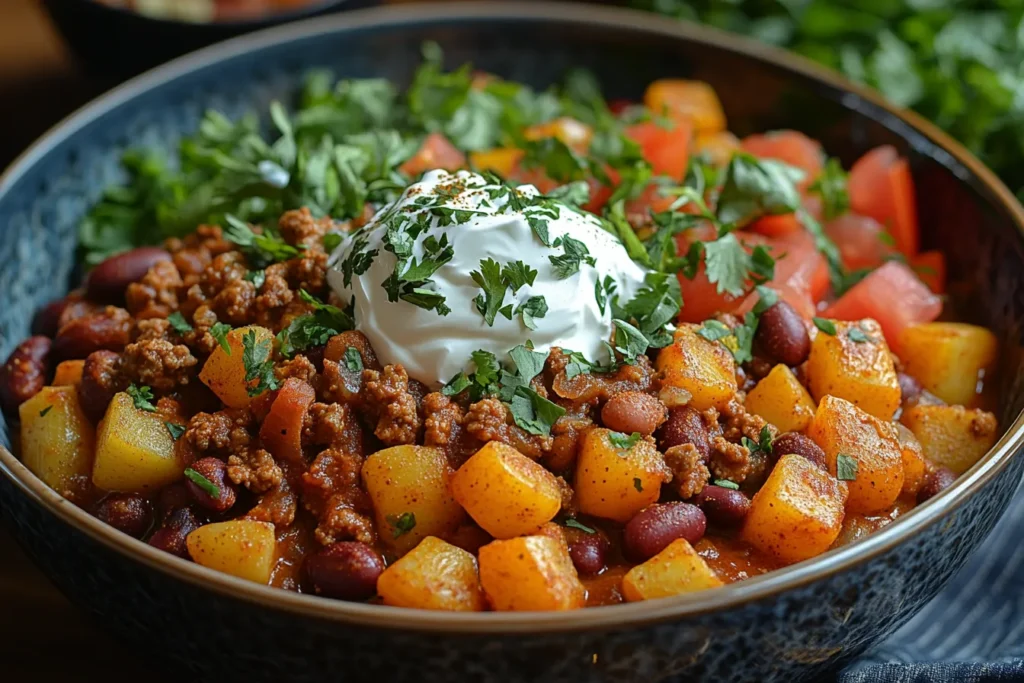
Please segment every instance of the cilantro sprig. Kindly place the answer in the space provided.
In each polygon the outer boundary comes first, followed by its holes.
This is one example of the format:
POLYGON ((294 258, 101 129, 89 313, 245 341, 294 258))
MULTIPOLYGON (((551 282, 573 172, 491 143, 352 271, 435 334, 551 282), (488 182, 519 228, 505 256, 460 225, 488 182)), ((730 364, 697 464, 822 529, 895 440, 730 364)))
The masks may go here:
POLYGON ((274 366, 272 358, 272 342, 270 338, 257 339, 256 330, 248 330, 242 338, 243 348, 243 366, 245 370, 244 378, 248 395, 252 397, 258 396, 266 391, 278 389, 280 385, 274 373, 274 366))

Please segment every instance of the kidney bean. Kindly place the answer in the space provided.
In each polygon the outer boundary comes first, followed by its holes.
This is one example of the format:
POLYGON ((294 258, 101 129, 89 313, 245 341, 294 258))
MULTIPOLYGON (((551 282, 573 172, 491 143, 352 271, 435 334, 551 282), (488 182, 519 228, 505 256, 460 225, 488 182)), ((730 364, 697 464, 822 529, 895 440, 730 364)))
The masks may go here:
POLYGON ((828 469, 825 453, 815 442, 805 435, 795 432, 788 432, 779 436, 773 441, 772 452, 776 458, 787 454, 796 454, 804 457, 824 470, 828 469))
POLYGON ((377 579, 384 570, 384 560, 378 552, 365 543, 355 541, 334 543, 318 553, 307 557, 304 563, 304 569, 308 580, 312 583, 317 594, 342 600, 359 601, 368 599, 376 594, 377 579))
POLYGON ((315 367, 318 373, 323 373, 324 367, 325 352, 326 346, 316 346, 305 349, 302 353, 315 367))
POLYGON ((120 351, 128 344, 132 318, 125 310, 111 306, 74 320, 61 327, 53 343, 54 355, 61 360, 74 359, 83 359, 95 351, 100 350, 120 351))
POLYGON ((186 507, 175 510, 166 518, 162 524, 152 535, 149 540, 150 545, 183 558, 189 558, 186 543, 186 536, 201 526, 200 520, 192 510, 186 507))
POLYGON ((84 294, 82 290, 76 290, 68 295, 63 301, 63 306, 57 321, 57 327, 53 336, 63 327, 73 321, 102 309, 100 304, 85 299, 84 294))
POLYGON ((195 462, 191 465, 191 469, 197 472, 218 489, 219 495, 215 498, 192 480, 187 480, 187 486, 195 502, 205 508, 215 512, 224 512, 233 506, 236 501, 236 491, 234 486, 227 476, 227 466, 223 461, 212 457, 206 457, 195 462))
POLYGON ((789 303, 780 300, 765 311, 761 316, 755 337, 760 349, 773 359, 789 366, 799 365, 808 357, 810 350, 810 338, 802 318, 789 303))
POLYGON ((945 489, 951 486, 957 480, 957 475, 946 467, 938 466, 934 471, 927 476, 917 495, 917 502, 921 503, 932 498, 945 489))
POLYGON ((106 497, 98 506, 95 515, 98 519, 123 532, 135 538, 142 538, 153 524, 153 507, 150 501, 138 495, 132 494, 119 494, 115 493, 106 497))
POLYGON ((602 571, 606 565, 606 558, 610 545, 608 539, 599 531, 588 533, 582 530, 567 527, 564 531, 568 543, 569 553, 574 565, 579 573, 587 575, 593 575, 602 571))
POLYGON ((624 540, 625 550, 628 556, 638 561, 644 561, 659 553, 672 542, 681 538, 693 544, 702 538, 706 530, 706 518, 701 509, 689 503, 679 502, 661 504, 654 504, 641 511, 628 522, 624 529, 624 540))
POLYGON ((748 497, 740 491, 714 485, 708 485, 694 498, 694 503, 698 505, 710 521, 722 525, 735 525, 743 521, 749 511, 750 501, 748 497))
POLYGON ((646 436, 652 434, 666 419, 666 407, 652 395, 637 391, 626 391, 617 394, 607 401, 601 411, 601 416, 604 426, 610 429, 628 434, 636 432, 646 436))
POLYGON ((55 336, 59 328, 59 323, 61 315, 67 305, 67 299, 59 299, 50 302, 38 310, 34 316, 31 326, 32 334, 45 336, 51 338, 55 336))
POLYGON ((108 258, 93 269, 87 277, 85 285, 87 297, 95 301, 107 303, 118 303, 124 301, 125 291, 128 285, 141 279, 155 263, 162 261, 171 261, 171 255, 163 249, 156 247, 140 247, 108 258))
POLYGON ((674 446, 690 443, 694 445, 705 461, 711 456, 710 435, 700 413, 691 407, 687 406, 680 406, 671 408, 667 419, 660 429, 658 437, 658 444, 661 451, 665 451, 674 446))
POLYGON ((87 417, 96 424, 101 420, 114 395, 125 387, 120 374, 121 356, 113 351, 102 350, 93 352, 87 356, 83 365, 82 377, 77 388, 80 404, 87 417))
POLYGON ((50 376, 52 363, 50 359, 52 346, 50 339, 42 336, 33 336, 23 341, 16 347, 0 370, 0 404, 6 413, 15 414, 21 404, 39 392, 46 384, 50 376))
POLYGON ((913 377, 901 372, 897 376, 899 385, 901 392, 901 398, 903 405, 914 404, 921 396, 923 389, 922 385, 913 377))
POLYGON ((163 522, 167 519, 180 508, 186 508, 191 506, 195 502, 187 485, 186 481, 180 481, 163 488, 161 488, 156 498, 156 511, 159 521, 163 522))

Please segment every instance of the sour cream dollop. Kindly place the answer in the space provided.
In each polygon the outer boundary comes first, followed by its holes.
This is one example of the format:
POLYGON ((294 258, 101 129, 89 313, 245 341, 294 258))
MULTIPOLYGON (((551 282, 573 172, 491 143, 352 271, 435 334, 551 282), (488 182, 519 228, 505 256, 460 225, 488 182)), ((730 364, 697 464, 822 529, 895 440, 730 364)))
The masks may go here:
POLYGON ((590 360, 603 360, 608 355, 603 342, 610 340, 613 330, 611 304, 600 306, 596 290, 610 279, 620 300, 627 301, 643 286, 646 271, 631 259, 617 237, 606 231, 595 217, 560 204, 538 201, 539 193, 533 185, 522 185, 513 190, 473 172, 434 170, 407 188, 395 202, 382 208, 368 224, 348 235, 331 256, 327 282, 344 301, 353 301, 356 327, 366 335, 383 364, 402 364, 410 376, 436 389, 468 367, 471 353, 483 349, 505 362, 509 351, 530 339, 536 351, 546 351, 555 346, 583 353, 590 360), (519 314, 509 319, 499 313, 489 326, 474 300, 484 291, 471 275, 489 258, 501 266, 520 261, 538 272, 532 284, 505 290, 502 306, 512 305, 514 311, 533 297, 544 296, 548 312, 532 321, 537 329, 529 329, 519 314), (441 238, 446 237, 452 256, 431 275, 423 288, 441 296, 450 312, 445 315, 400 298, 392 302, 383 283, 393 276, 398 259, 389 244, 409 240, 415 263, 422 263, 425 254, 438 253, 441 238), (584 260, 575 274, 560 279, 551 258, 565 255, 565 237, 580 241, 593 259, 593 266, 584 260), (549 247, 544 244, 536 229, 539 219, 546 225, 549 247))

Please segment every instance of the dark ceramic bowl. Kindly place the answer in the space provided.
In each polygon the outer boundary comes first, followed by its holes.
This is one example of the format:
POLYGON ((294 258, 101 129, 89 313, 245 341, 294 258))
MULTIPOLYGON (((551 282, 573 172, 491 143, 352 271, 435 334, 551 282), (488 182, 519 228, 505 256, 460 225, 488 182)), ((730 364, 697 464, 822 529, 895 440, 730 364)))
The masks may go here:
POLYGON ((609 8, 493 2, 358 12, 279 28, 202 51, 132 81, 74 115, 33 147, 0 180, 0 293, 0 355, 27 334, 33 309, 62 294, 74 263, 76 225, 86 207, 117 174, 117 156, 129 144, 168 145, 210 106, 235 114, 291 92, 300 73, 311 66, 332 66, 340 74, 408 79, 424 40, 440 41, 452 65, 471 60, 483 69, 542 86, 558 79, 567 67, 583 65, 596 71, 611 97, 638 98, 649 80, 680 75, 709 81, 720 93, 734 130, 741 133, 781 127, 801 128, 848 162, 873 145, 894 144, 912 160, 927 247, 944 249, 949 261, 950 290, 971 319, 995 330, 1004 342, 999 417, 1008 430, 992 451, 951 488, 869 538, 777 572, 712 591, 658 601, 561 613, 448 614, 339 602, 257 586, 169 556, 106 527, 47 488, 4 449, 0 454, 0 511, 28 552, 68 597, 133 646, 191 671, 195 681, 500 681, 504 683, 607 681, 647 683, 667 679, 794 683, 835 670, 896 629, 932 598, 987 536, 1020 481, 1024 366, 1020 350, 1024 300, 1024 212, 1003 185, 964 150, 930 125, 798 59, 703 28, 609 8))
POLYGON ((377 3, 373 0, 310 0, 309 4, 295 9, 271 13, 249 19, 200 23, 158 18, 103 4, 95 0, 43 0, 44 7, 76 56, 88 67, 102 76, 115 78, 133 75, 191 51, 241 34, 287 22, 320 15, 333 11, 368 6, 377 3))

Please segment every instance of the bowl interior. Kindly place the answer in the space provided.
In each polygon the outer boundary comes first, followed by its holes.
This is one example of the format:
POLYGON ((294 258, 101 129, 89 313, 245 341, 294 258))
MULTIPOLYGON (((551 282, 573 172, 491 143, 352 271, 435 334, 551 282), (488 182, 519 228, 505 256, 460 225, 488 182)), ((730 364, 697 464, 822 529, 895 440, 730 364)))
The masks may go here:
MULTIPOLYGON (((922 132, 869 96, 854 92, 796 60, 764 61, 755 56, 769 50, 742 43, 724 43, 716 32, 618 11, 569 5, 537 6, 526 13, 516 2, 412 9, 401 13, 352 14, 279 28, 196 54, 132 81, 77 115, 27 153, 0 181, 0 287, 6 302, 0 313, 0 352, 4 357, 28 333, 32 315, 39 306, 66 293, 75 269, 75 234, 82 215, 108 184, 121 178, 118 156, 133 145, 171 150, 183 133, 191 133, 209 107, 234 117, 254 108, 264 113, 271 100, 289 101, 304 71, 325 66, 340 76, 385 77, 405 84, 420 58, 420 44, 431 39, 443 46, 449 67, 471 62, 478 68, 540 87, 559 81, 569 69, 582 66, 595 72, 609 98, 639 99, 646 84, 660 77, 694 78, 709 82, 721 96, 732 129, 739 135, 778 128, 796 128, 818 139, 847 165, 870 147, 889 143, 911 158, 925 247, 942 249, 948 257, 950 299, 963 318, 993 328, 1003 341, 998 416, 1007 428, 1024 406, 1024 360, 1019 352, 1024 302, 1019 283, 1024 264, 1020 210, 1006 189, 957 147, 943 148, 941 136, 926 126, 922 132)), ((11 447, 10 427, 0 416, 0 444, 11 447)))

